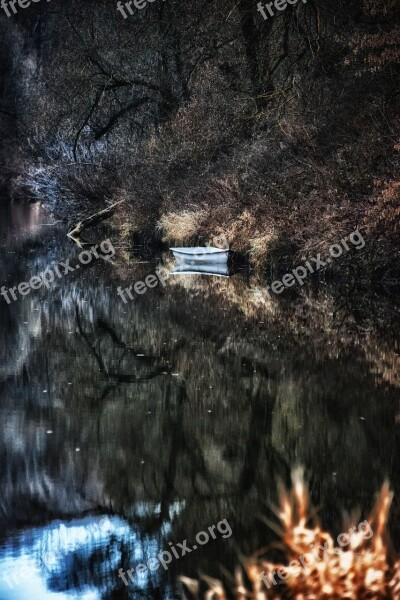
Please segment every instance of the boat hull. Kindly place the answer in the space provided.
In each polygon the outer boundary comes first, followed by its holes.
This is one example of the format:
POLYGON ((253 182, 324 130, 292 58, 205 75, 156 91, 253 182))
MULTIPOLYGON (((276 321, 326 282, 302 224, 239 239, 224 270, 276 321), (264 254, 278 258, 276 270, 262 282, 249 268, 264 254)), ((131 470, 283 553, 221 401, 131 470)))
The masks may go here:
POLYGON ((214 263, 226 263, 230 254, 229 250, 225 250, 208 247, 198 247, 194 248, 170 248, 175 258, 181 261, 189 262, 214 263))

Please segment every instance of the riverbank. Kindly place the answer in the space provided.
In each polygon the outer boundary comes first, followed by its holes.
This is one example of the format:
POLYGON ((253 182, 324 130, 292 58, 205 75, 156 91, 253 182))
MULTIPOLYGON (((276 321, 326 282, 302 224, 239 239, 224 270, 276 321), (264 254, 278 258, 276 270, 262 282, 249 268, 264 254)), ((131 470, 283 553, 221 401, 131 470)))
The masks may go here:
POLYGON ((198 245, 223 233, 234 251, 246 256, 252 268, 260 272, 274 265, 281 269, 322 253, 357 229, 366 240, 365 252, 346 258, 347 271, 373 281, 398 275, 399 253, 400 186, 398 86, 400 58, 396 43, 400 19, 399 6, 375 0, 358 7, 321 1, 317 9, 310 3, 286 8, 283 14, 265 22, 243 2, 233 8, 221 1, 218 9, 210 5, 198 15, 203 27, 198 31, 195 11, 177 1, 155 18, 156 5, 141 13, 141 19, 124 19, 104 1, 95 13, 83 7, 78 21, 63 29, 51 11, 43 18, 50 38, 60 40, 52 45, 44 36, 40 49, 28 23, 17 28, 9 18, 2 26, 11 46, 26 58, 5 75, 20 86, 10 101, 15 115, 12 172, 7 179, 12 196, 39 200, 71 224, 116 202, 124 200, 113 221, 121 243, 198 245), (86 43, 76 45, 76 31, 81 27, 86 43), (154 60, 153 47, 169 60, 154 60), (140 54, 132 40, 142 35, 140 54), (93 29, 99 31, 97 42, 92 39, 93 29))

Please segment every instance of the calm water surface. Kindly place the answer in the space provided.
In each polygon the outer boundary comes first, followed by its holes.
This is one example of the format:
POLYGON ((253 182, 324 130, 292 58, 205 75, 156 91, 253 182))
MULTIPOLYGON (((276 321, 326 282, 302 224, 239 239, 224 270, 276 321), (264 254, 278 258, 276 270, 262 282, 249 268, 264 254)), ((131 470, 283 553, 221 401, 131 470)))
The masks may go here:
MULTIPOLYGON (((177 577, 202 572, 219 577, 222 567, 232 569, 240 553, 249 553, 275 539, 259 516, 271 516, 271 503, 277 503, 277 481, 289 482, 291 469, 302 464, 324 525, 339 533, 342 512, 359 508, 364 515, 386 476, 396 493, 390 530, 396 546, 400 541, 398 501, 400 484, 399 401, 400 372, 398 304, 392 290, 366 293, 350 284, 335 291, 321 284, 271 303, 263 290, 267 283, 241 272, 229 278, 174 274, 168 281, 125 305, 116 293, 117 285, 126 286, 151 274, 162 259, 169 269, 174 265, 169 257, 147 257, 116 243, 115 265, 99 259, 57 281, 48 289, 36 290, 10 304, 0 300, 0 600, 83 600, 178 597, 177 577), (233 535, 221 535, 164 568, 138 573, 127 588, 118 576, 118 569, 130 570, 186 538, 192 548, 197 533, 226 518, 233 535)), ((0 284, 10 288, 42 271, 55 260, 77 264, 78 248, 66 238, 64 226, 54 223, 37 205, 2 207, 0 215, 0 284)))

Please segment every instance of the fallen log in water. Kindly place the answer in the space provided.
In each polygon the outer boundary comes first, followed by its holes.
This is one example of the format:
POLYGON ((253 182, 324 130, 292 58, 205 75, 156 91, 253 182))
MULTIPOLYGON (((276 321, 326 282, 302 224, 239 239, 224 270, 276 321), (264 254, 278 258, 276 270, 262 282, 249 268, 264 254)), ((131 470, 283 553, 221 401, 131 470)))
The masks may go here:
POLYGON ((73 229, 69 231, 67 235, 71 238, 75 240, 78 238, 81 232, 89 227, 97 224, 108 218, 113 214, 116 207, 124 202, 126 200, 121 200, 102 210, 94 214, 79 221, 73 229))

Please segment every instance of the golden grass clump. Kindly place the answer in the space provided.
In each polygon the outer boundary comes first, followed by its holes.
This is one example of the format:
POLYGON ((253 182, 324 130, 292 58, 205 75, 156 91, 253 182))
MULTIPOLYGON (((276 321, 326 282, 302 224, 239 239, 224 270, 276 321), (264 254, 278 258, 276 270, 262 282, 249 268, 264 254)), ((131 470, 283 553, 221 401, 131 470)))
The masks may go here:
POLYGON ((260 216, 255 214, 246 207, 238 216, 233 219, 231 218, 229 223, 226 228, 226 236, 234 250, 248 254, 250 264, 254 267, 261 270, 265 265, 271 246, 276 240, 276 234, 272 223, 265 227, 260 220, 260 216))
MULTIPOLYGON (((273 546, 284 552, 285 560, 280 563, 260 557, 261 552, 244 561, 242 570, 238 567, 232 580, 232 595, 239 600, 250 598, 259 600, 292 598, 296 600, 358 600, 400 598, 400 560, 391 567, 388 557, 387 534, 387 520, 392 498, 392 494, 387 483, 383 485, 370 517, 361 523, 354 520, 345 526, 336 540, 327 532, 322 529, 309 502, 307 488, 300 470, 293 473, 293 487, 291 492, 280 488, 280 507, 275 510, 280 522, 279 528, 273 523, 268 523, 279 535, 281 541, 273 546)), ((221 581, 202 576, 203 580, 208 588, 205 593, 206 600, 226 600, 228 595, 221 581)), ((198 597, 200 593, 200 581, 184 577, 180 580, 192 594, 198 597)), ((263 554, 268 553, 264 548, 263 554)))
POLYGON ((169 212, 161 217, 156 226, 163 231, 163 240, 167 242, 176 242, 183 243, 191 240, 198 236, 200 232, 202 223, 207 216, 207 211, 201 209, 197 210, 185 210, 178 212, 169 212))
POLYGON ((257 269, 261 270, 265 266, 268 254, 271 244, 275 241, 276 237, 271 233, 267 233, 263 235, 261 234, 250 239, 250 246, 249 255, 250 263, 257 269))

